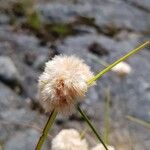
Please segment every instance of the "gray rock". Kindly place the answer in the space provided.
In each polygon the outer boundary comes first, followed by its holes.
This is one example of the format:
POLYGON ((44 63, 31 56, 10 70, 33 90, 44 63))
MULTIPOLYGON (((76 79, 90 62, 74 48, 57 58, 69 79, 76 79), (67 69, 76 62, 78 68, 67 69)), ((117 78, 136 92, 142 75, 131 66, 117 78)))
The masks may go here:
POLYGON ((91 34, 95 33, 96 35, 96 29, 95 29, 92 27, 90 27, 86 25, 77 25, 77 27, 74 27, 75 30, 81 34, 87 34, 91 33, 91 34))
POLYGON ((36 6, 39 11, 41 14, 42 15, 44 16, 43 21, 44 19, 44 23, 48 18, 49 21, 58 22, 58 21, 63 22, 73 21, 74 20, 74 16, 78 15, 77 14, 77 12, 75 10, 73 5, 68 5, 70 6, 59 4, 61 3, 56 3, 56 4, 54 3, 53 5, 49 4, 45 5, 41 4, 36 6), (57 14, 56 12, 57 10, 57 14))
POLYGON ((96 19, 95 20, 95 24, 99 26, 102 29, 106 27, 106 29, 111 30, 125 29, 129 30, 138 31, 149 31, 150 19, 150 15, 147 13, 122 1, 112 1, 108 2, 101 1, 97 4, 92 4, 92 5, 88 2, 86 2, 82 4, 76 4, 76 5, 68 3, 56 3, 45 4, 47 5, 41 4, 37 5, 37 9, 41 12, 41 15, 45 18, 44 21, 63 22, 70 22, 77 19, 75 18, 78 16, 83 16, 96 19))
MULTIPOLYGON (((17 95, 10 89, 1 83, 0 84, 0 136, 1 134, 0 139, 0 141, 5 141, 10 135, 14 130, 13 127, 13 125, 8 123, 8 118, 4 118, 5 115, 7 115, 7 111, 9 111, 10 112, 20 108, 24 105, 23 104, 22 98, 17 95), (9 127, 5 125, 6 121, 9 126, 9 127)), ((12 116, 12 113, 10 113, 10 118, 14 117, 16 116, 12 116)))
POLYGON ((27 109, 22 108, 18 109, 12 109, 12 108, 9 110, 3 111, 0 116, 1 116, 1 118, 7 122, 11 122, 9 123, 19 125, 23 127, 30 124, 35 123, 33 122, 37 119, 35 118, 38 118, 38 114, 35 112, 33 112, 27 109))
POLYGON ((1 14, 0 17, 0 25, 4 25, 9 23, 10 20, 8 16, 3 14, 1 14))
MULTIPOLYGON (((34 64, 37 61, 36 58, 38 58, 42 55, 43 57, 43 55, 48 57, 49 55, 50 50, 46 47, 40 47, 38 42, 40 41, 36 38, 37 37, 21 34, 16 34, 11 31, 8 29, 1 29, 0 27, 0 37, 1 41, 0 45, 0 53, 2 56, 0 57, 3 57, 3 55, 10 55, 11 52, 11 58, 15 64, 16 67, 21 77, 21 79, 17 78, 19 81, 20 86, 19 87, 21 92, 24 96, 29 97, 32 99, 36 99, 37 91, 37 81, 39 73, 40 72, 35 71, 34 64), (25 64, 25 59, 24 61, 25 56, 27 53, 31 53, 35 55, 35 59, 33 60, 33 65, 31 66, 25 64), (9 43, 9 45, 7 44, 9 46, 6 46, 5 42, 9 43), (12 50, 13 48, 13 52, 12 54, 12 50)), ((9 87, 11 83, 8 83, 9 87)))
POLYGON ((23 131, 25 132, 16 132, 13 137, 10 138, 8 142, 7 142, 5 146, 5 150, 31 150, 35 149, 36 144, 39 136, 39 134, 36 130, 32 129, 28 130, 23 131))
POLYGON ((20 80, 20 76, 18 71, 12 60, 8 57, 6 56, 0 56, 0 69, 1 67, 0 72, 0 80, 7 83, 12 83, 19 82, 20 80))
POLYGON ((39 70, 43 70, 45 65, 45 62, 49 60, 48 56, 46 55, 40 55, 36 60, 34 63, 34 68, 39 70))
POLYGON ((18 96, 10 89, 1 83, 0 84, 0 112, 7 111, 5 110, 11 109, 15 109, 20 108, 23 104, 22 99, 18 96))
POLYGON ((142 11, 150 12, 150 4, 149 0, 141 0, 143 1, 139 0, 123 0, 129 3, 131 5, 138 8, 144 10, 142 11))
POLYGON ((97 12, 95 13, 96 19, 96 24, 101 25, 99 26, 103 25, 107 26, 115 30, 116 28, 127 29, 135 31, 149 31, 149 27, 148 27, 150 23, 150 15, 146 13, 145 12, 140 10, 125 3, 120 1, 115 3, 114 2, 106 4, 103 5, 101 9, 97 8, 97 12), (144 18, 141 20, 139 20, 139 18, 144 18), (147 20, 146 22, 144 21, 147 20))
MULTIPOLYGON (((22 134, 26 134, 26 130, 29 129, 31 129, 31 135, 29 136, 33 137, 33 140, 31 140, 31 144, 33 141, 36 134, 38 138, 40 136, 38 136, 41 130, 42 129, 38 128, 36 124, 39 124, 42 120, 41 116, 36 112, 30 110, 28 109, 26 104, 21 97, 17 95, 10 89, 4 85, 0 83, 0 136, 0 142, 4 143, 4 146, 8 147, 7 146, 6 142, 10 143, 8 145, 13 147, 14 145, 19 146, 19 147, 26 142, 22 139, 19 139, 23 141, 17 145, 16 144, 16 143, 13 145, 10 141, 15 139, 15 136, 18 136, 18 133, 22 132, 22 134), (34 125, 36 126, 35 128, 37 131, 34 130, 34 125)), ((22 136, 25 138, 27 138, 27 136, 22 136)), ((35 143, 33 143, 32 146, 34 145, 35 147, 35 143)))
POLYGON ((6 142, 17 132, 23 131, 27 129, 36 129, 40 134, 41 129, 37 127, 39 126, 35 124, 37 123, 37 121, 41 122, 41 119, 36 112, 33 112, 29 110, 23 109, 25 108, 15 109, 11 108, 8 110, 4 110, 6 111, 1 112, 0 119, 1 117, 0 126, 0 141, 4 143, 5 146, 5 142, 6 142))

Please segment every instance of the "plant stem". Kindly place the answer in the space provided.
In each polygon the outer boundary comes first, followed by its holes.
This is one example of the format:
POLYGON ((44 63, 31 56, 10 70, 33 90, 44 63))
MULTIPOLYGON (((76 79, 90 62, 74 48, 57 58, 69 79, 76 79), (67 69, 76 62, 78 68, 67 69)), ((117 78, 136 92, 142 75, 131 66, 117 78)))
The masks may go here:
POLYGON ((86 127, 80 134, 81 139, 84 139, 85 135, 87 131, 86 127))
POLYGON ((129 57, 137 52, 142 49, 149 45, 150 45, 150 40, 148 41, 147 41, 138 47, 132 50, 124 56, 119 59, 113 63, 111 64, 103 70, 96 75, 91 79, 88 81, 89 86, 90 85, 94 83, 92 82, 94 82, 99 78, 103 76, 103 75, 109 71, 115 66, 121 62, 125 60, 129 57))
POLYGON ((54 122, 57 115, 57 112, 54 110, 53 110, 49 117, 47 122, 43 130, 41 137, 40 137, 35 150, 41 150, 43 144, 47 137, 48 133, 54 122))
POLYGON ((95 127, 93 126, 91 122, 86 115, 81 109, 79 105, 77 105, 77 109, 86 122, 92 130, 97 138, 102 144, 106 150, 108 150, 108 149, 103 141, 97 131, 95 127))
POLYGON ((150 129, 150 122, 147 122, 132 116, 126 116, 127 119, 131 121, 141 125, 150 129))
POLYGON ((106 90, 105 102, 105 106, 104 119, 104 128, 105 126, 104 131, 104 141, 108 146, 109 140, 109 136, 110 122, 110 113, 109 115, 110 107, 110 90, 108 87, 106 90))

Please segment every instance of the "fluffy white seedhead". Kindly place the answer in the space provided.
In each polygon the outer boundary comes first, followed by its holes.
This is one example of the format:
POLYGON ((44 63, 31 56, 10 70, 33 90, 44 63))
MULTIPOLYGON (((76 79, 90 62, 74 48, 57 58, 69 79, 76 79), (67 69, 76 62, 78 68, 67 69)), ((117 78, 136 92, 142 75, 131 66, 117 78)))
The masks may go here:
POLYGON ((61 55, 55 57, 51 60, 46 63, 46 66, 44 71, 40 77, 39 78, 39 95, 40 101, 44 109, 48 112, 52 111, 54 109, 59 112, 70 112, 73 107, 72 107, 76 102, 80 100, 84 97, 88 87, 87 82, 89 79, 93 77, 93 74, 90 70, 89 66, 88 66, 80 59, 74 56, 65 56, 61 55))
POLYGON ((120 62, 120 63, 116 65, 116 66, 112 68, 112 71, 116 72, 118 75, 122 77, 123 76, 130 74, 132 70, 130 66, 130 65, 125 62, 120 62))
POLYGON ((52 141, 52 148, 50 149, 55 150, 88 150, 88 145, 85 139, 81 139, 80 134, 74 129, 64 129, 66 130, 62 130, 52 141))
MULTIPOLYGON (((98 144, 98 145, 91 149, 92 150, 105 150, 104 146, 102 144, 98 144)), ((116 149, 112 146, 108 146, 110 145, 107 146, 108 150, 114 150, 116 149)))

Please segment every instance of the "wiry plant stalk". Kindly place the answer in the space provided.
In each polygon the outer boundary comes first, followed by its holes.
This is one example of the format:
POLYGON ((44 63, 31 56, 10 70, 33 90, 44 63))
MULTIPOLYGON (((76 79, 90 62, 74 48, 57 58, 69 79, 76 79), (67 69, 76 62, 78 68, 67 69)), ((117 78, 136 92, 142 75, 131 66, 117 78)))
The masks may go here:
POLYGON ((43 144, 47 137, 48 133, 54 122, 57 115, 57 112, 54 110, 53 110, 50 116, 49 117, 49 118, 43 130, 42 135, 39 140, 36 147, 36 150, 41 150, 43 144))
POLYGON ((92 130, 95 135, 99 141, 100 142, 101 142, 106 150, 108 150, 107 146, 105 144, 101 138, 98 132, 94 126, 91 122, 86 115, 82 110, 79 105, 77 105, 77 109, 86 122, 92 130))
POLYGON ((103 75, 109 71, 115 66, 121 62, 125 60, 129 57, 137 52, 142 49, 149 45, 150 45, 150 40, 148 41, 147 41, 138 47, 132 50, 124 56, 119 59, 113 63, 111 64, 103 70, 96 75, 91 79, 88 81, 89 86, 90 85, 94 83, 92 82, 96 82, 94 81, 99 80, 97 79, 103 76, 103 75))
POLYGON ((85 128, 80 134, 80 138, 83 139, 84 139, 85 135, 87 131, 87 128, 85 128))
POLYGON ((131 116, 126 116, 127 119, 131 121, 141 125, 150 129, 150 122, 147 122, 138 118, 131 116))
POLYGON ((110 122, 110 115, 109 117, 110 113, 110 89, 108 89, 110 88, 106 89, 105 104, 104 120, 104 128, 105 126, 104 131, 104 141, 108 146, 109 142, 109 136, 110 122))

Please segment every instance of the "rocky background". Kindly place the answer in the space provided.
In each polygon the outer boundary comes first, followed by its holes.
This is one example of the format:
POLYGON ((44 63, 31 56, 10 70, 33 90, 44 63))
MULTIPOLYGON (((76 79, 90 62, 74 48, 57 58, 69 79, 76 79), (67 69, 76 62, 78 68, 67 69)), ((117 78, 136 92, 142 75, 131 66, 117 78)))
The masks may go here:
MULTIPOLYGON (((125 54, 138 45, 146 40, 150 37, 150 0, 48 0, 40 0, 36 1, 24 0, 0 0, 0 150, 33 150, 36 144, 46 120, 47 116, 38 103, 37 88, 38 77, 43 70, 45 62, 52 58, 56 55, 61 54, 76 55, 84 59, 91 67, 93 72, 98 72, 104 68, 102 62, 111 63, 125 54)), ((150 129, 128 120, 126 116, 130 115, 136 117, 145 121, 150 122, 150 46, 127 60, 127 62, 132 68, 132 73, 122 79, 113 72, 110 72, 105 75, 97 82, 97 86, 91 88, 87 95, 87 100, 81 105, 91 119, 96 125, 102 134, 104 130, 105 103, 106 97, 110 94, 110 122, 109 143, 114 146, 117 150, 148 150, 150 146, 150 129)), ((68 128, 75 128, 81 131, 86 130, 86 136, 91 147, 97 143, 96 139, 82 119, 79 114, 75 112, 70 118, 58 116, 55 124, 44 147, 45 150, 49 150, 52 137, 56 135, 61 129, 68 128)))

